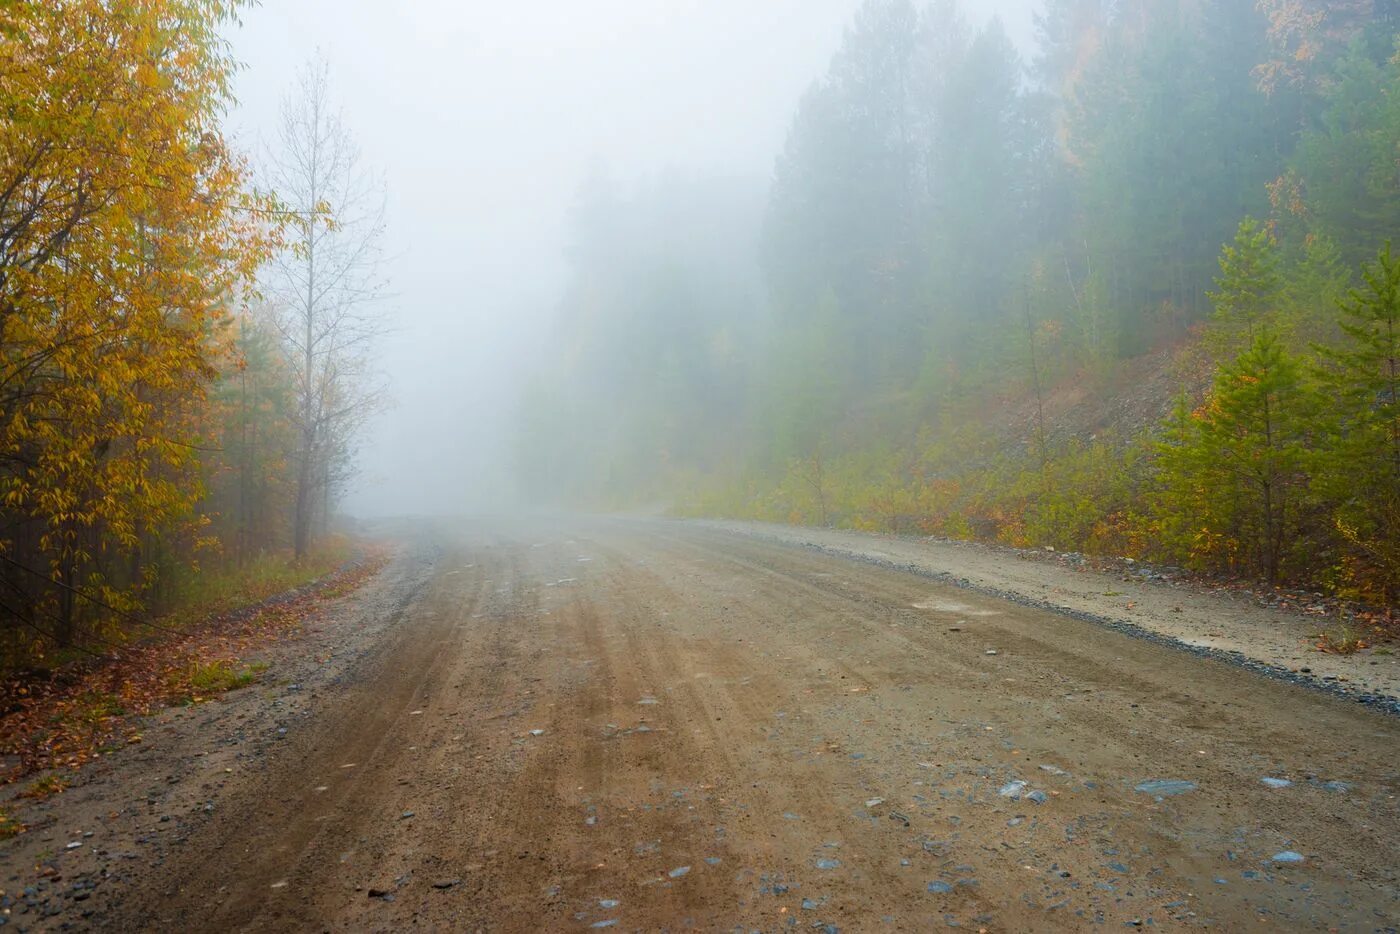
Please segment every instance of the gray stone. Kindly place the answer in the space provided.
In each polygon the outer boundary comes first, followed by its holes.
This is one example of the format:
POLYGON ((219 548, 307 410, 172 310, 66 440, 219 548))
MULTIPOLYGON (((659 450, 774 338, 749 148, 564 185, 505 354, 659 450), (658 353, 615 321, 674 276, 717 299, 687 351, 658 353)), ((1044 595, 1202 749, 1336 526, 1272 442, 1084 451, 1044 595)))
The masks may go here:
POLYGON ((1028 786, 1026 782, 1018 780, 1013 780, 1001 787, 998 793, 1000 796, 1015 799, 1019 799, 1023 794, 1028 786))
POLYGON ((1198 786, 1193 782, 1184 780, 1160 779, 1141 782, 1135 787, 1138 792, 1161 796, 1175 796, 1196 790, 1198 786))

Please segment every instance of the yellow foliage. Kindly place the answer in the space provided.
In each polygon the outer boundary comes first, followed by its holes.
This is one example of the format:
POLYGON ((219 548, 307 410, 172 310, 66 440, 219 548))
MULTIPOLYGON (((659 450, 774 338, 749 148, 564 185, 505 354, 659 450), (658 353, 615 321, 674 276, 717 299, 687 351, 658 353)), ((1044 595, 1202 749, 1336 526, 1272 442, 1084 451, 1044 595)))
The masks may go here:
POLYGON ((122 609, 132 604, 107 586, 98 568, 105 551, 132 551, 148 536, 189 515, 199 492, 193 468, 200 435, 199 405, 220 351, 224 318, 270 246, 257 204, 246 192, 246 165, 227 149, 218 129, 233 67, 217 29, 242 4, 231 0, 22 0, 4 6, 0 52, 0 289, 0 498, 8 512, 38 535, 31 543, 51 565, 44 569, 65 586, 92 588, 122 609))

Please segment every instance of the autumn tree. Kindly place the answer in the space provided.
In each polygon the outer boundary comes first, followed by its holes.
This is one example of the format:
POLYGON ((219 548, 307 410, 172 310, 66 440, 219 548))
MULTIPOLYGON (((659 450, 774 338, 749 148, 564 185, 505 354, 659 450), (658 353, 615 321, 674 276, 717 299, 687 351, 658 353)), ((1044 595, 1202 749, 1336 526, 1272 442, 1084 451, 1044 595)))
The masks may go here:
POLYGON ((1261 89, 1271 95, 1290 87, 1314 92, 1326 84, 1327 67, 1340 51, 1359 41, 1366 41, 1383 56, 1393 51, 1395 30, 1400 21, 1400 4, 1393 0, 1256 0, 1257 7, 1267 17, 1270 54, 1255 67, 1254 73, 1261 89))
POLYGON ((83 620, 94 621, 101 606, 135 607, 143 584, 158 570, 141 555, 191 514, 199 491, 194 468, 199 429, 192 415, 214 373, 211 337, 264 253, 266 240, 245 193, 246 169, 219 135, 233 67, 218 32, 241 5, 237 0, 156 0, 135 5, 94 0, 19 0, 0 9, 0 243, 0 499, 4 512, 0 557, 6 567, 0 603, 12 622, 71 644, 83 620))
POLYGON ((318 59, 303 68, 295 91, 284 101, 276 151, 269 158, 268 181, 289 216, 289 247, 275 260, 268 282, 295 387, 294 417, 299 437, 294 466, 296 478, 293 524, 293 547, 298 560, 307 556, 318 525, 328 521, 333 502, 353 470, 353 441, 364 421, 384 400, 372 370, 371 348, 386 326, 377 308, 387 289, 381 269, 385 201, 381 183, 363 167, 357 145, 330 98, 327 65, 318 59))

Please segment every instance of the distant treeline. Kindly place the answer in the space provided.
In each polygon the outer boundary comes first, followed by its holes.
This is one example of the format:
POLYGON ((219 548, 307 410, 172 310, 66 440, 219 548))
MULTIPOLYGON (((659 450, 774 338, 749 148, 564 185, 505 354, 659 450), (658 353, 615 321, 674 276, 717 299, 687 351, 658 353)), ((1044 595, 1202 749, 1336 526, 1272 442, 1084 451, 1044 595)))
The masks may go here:
POLYGON ((1400 583, 1400 417, 1396 399, 1399 272, 1384 243, 1400 233, 1400 3, 1395 0, 1049 0, 1038 24, 1039 46, 1027 62, 996 21, 973 31, 952 1, 866 0, 827 72, 803 98, 769 186, 674 177, 624 191, 599 179, 585 188, 575 218, 574 282, 560 311, 558 339, 527 401, 521 467, 539 493, 604 503, 673 500, 686 510, 970 537, 1126 554, 1392 600, 1400 583), (1108 400, 1167 359, 1171 383, 1150 420, 1081 426, 1057 422, 1064 387, 1108 400), (1175 416, 1159 420, 1183 390, 1175 416))
POLYGON ((0 4, 0 669, 98 652, 158 632, 151 616, 176 604, 200 570, 243 568, 286 552, 303 558, 313 534, 325 526, 344 475, 352 420, 341 413, 359 397, 344 340, 332 347, 323 324, 337 293, 305 289, 295 272, 315 249, 334 270, 333 189, 307 197, 290 185, 280 196, 255 193, 249 166, 221 135, 234 67, 221 33, 244 4, 238 0, 173 0, 136 4, 91 0, 19 0, 0 4), (295 292, 314 295, 315 312, 299 307, 295 292))

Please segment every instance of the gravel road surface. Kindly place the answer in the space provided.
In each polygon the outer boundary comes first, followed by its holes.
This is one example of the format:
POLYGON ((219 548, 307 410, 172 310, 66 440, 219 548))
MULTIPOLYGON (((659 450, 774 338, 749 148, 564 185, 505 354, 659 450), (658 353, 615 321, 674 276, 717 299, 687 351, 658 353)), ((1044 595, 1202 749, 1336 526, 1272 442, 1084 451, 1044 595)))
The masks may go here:
POLYGON ((1078 618, 852 557, 731 529, 663 521, 530 519, 395 527, 400 552, 377 581, 323 613, 304 636, 271 648, 265 683, 152 722, 146 743, 106 758, 73 788, 22 815, 35 829, 0 846, 8 922, 20 929, 585 931, 592 930, 1044 931, 1141 927, 1374 931, 1400 927, 1400 718, 1362 704, 1078 618))

